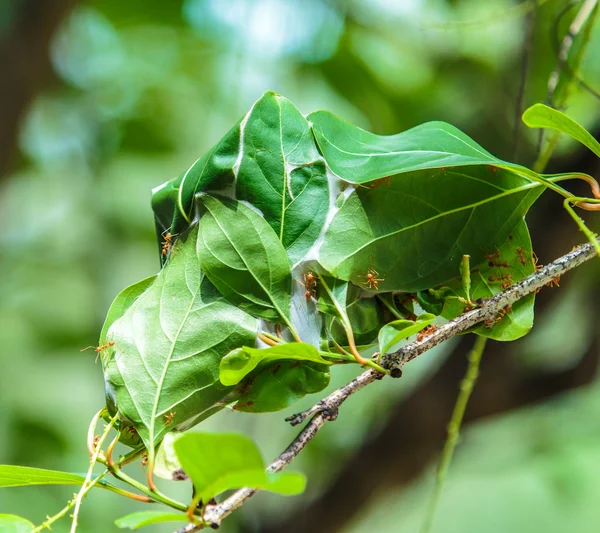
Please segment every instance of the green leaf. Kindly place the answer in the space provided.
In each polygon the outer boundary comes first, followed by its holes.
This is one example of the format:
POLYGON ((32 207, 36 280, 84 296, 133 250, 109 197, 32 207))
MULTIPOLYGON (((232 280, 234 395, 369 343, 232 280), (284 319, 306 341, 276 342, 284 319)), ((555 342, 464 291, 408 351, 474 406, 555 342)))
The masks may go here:
POLYGON ((220 367, 220 380, 223 385, 230 386, 235 385, 256 368, 260 363, 265 364, 280 360, 290 360, 308 361, 327 365, 330 363, 322 358, 319 354, 318 350, 312 345, 301 343, 287 343, 267 348, 259 349, 247 347, 238 348, 232 351, 221 360, 220 367))
POLYGON ((127 310, 123 316, 112 324, 107 335, 115 344, 110 350, 105 371, 107 394, 122 415, 132 423, 149 451, 149 457, 153 458, 154 446, 168 430, 189 427, 224 407, 219 402, 229 391, 218 380, 220 359, 234 348, 255 342, 256 322, 252 317, 228 303, 203 274, 196 257, 197 226, 193 226, 188 234, 181 236, 172 252, 171 257, 154 282, 127 310))
POLYGON ((30 533, 34 529, 34 525, 29 521, 21 517, 15 515, 7 514, 0 514, 0 531, 3 533, 30 533))
POLYGON ((543 128, 552 129, 567 134, 587 147, 600 158, 600 143, 582 126, 574 120, 565 114, 557 110, 539 103, 530 107, 523 113, 522 120, 529 128, 543 128))
MULTIPOLYGON (((373 298, 358 298, 358 287, 350 286, 348 298, 351 302, 347 304, 346 312, 352 331, 353 331, 356 344, 363 345, 370 344, 377 336, 379 330, 383 324, 383 316, 382 311, 377 301, 373 298)), ((337 319, 333 319, 329 324, 330 333, 337 343, 343 346, 347 343, 347 340, 343 324, 337 319)))
POLYGON ((219 291, 233 304, 252 315, 276 322, 283 321, 291 328, 290 312, 292 283, 291 271, 286 253, 276 234, 263 218, 249 207, 240 202, 225 200, 202 194, 197 197, 199 204, 206 210, 200 219, 198 235, 197 252, 200 264, 206 275, 219 291))
POLYGON ((186 433, 176 440, 174 444, 175 450, 184 470, 192 480, 196 493, 195 500, 205 502, 227 490, 245 487, 263 489, 289 495, 301 493, 305 486, 305 477, 298 473, 289 473, 273 474, 265 472, 265 466, 258 450, 252 441, 243 435, 231 434, 186 433))
POLYGON ((348 298, 348 292, 350 284, 346 281, 329 276, 325 276, 321 275, 319 279, 322 288, 319 292, 317 303, 317 307, 319 312, 338 318, 344 322, 349 323, 349 319, 346 310, 348 298))
POLYGON ((253 373, 241 383, 237 395, 237 403, 232 407, 236 410, 251 413, 272 412, 287 408, 308 394, 320 392, 328 386, 331 376, 328 365, 289 360, 283 360, 260 365, 253 373))
POLYGON ((286 251, 292 264, 298 262, 309 250, 317 238, 325 221, 329 205, 329 189, 325 164, 318 151, 308 122, 288 99, 268 91, 253 106, 241 125, 242 147, 236 181, 236 199, 248 201, 258 208, 278 236, 286 251))
POLYGON ((133 303, 156 279, 156 274, 129 286, 122 290, 113 301, 110 307, 100 334, 100 345, 106 344, 107 340, 106 335, 111 325, 126 312, 133 303))
POLYGON ((48 484, 70 484, 81 485, 85 478, 82 476, 65 472, 35 468, 20 466, 4 465, 0 465, 0 487, 9 487, 33 485, 48 484))
POLYGON ((165 435, 157 450, 154 470, 154 474, 164 479, 176 481, 187 479, 182 470, 173 446, 174 442, 182 433, 177 431, 171 431, 165 435))
POLYGON ((180 513, 167 513, 160 511, 144 511, 130 514, 115 520, 115 525, 122 529, 127 529, 136 530, 149 525, 168 522, 189 522, 189 519, 186 514, 180 513))
MULTIPOLYGON (((86 476, 66 472, 21 466, 7 465, 0 465, 0 487, 13 487, 35 485, 82 485, 86 476)), ((95 486, 112 491, 116 491, 114 487, 108 483, 101 481, 95 486)))
POLYGON ((398 175, 376 188, 359 188, 344 201, 325 234, 318 261, 337 278, 349 280, 365 289, 369 288, 366 277, 371 271, 380 280, 378 288, 383 291, 400 291, 411 292, 436 286, 456 276, 463 255, 469 254, 474 265, 482 262, 486 250, 494 249, 502 244, 544 189, 542 185, 503 169, 481 166, 473 166, 439 170, 428 170, 398 175))
MULTIPOLYGON (((472 270, 471 276, 472 280, 471 295, 473 300, 489 298, 503 290, 502 285, 514 283, 535 272, 531 241, 526 223, 522 220, 499 249, 488 251, 489 258, 472 270)), ((491 329, 481 326, 469 331, 500 341, 516 340, 529 332, 533 325, 535 295, 533 294, 517 301, 501 320, 495 323, 491 329)), ((451 319, 464 313, 466 305, 456 298, 465 296, 460 277, 457 277, 431 297, 427 298, 427 292, 432 293, 437 291, 428 291, 419 296, 419 301, 424 309, 441 314, 444 318, 451 319), (435 295, 440 297, 436 302, 435 295)))
POLYGON ((379 353, 382 355, 388 353, 395 344, 419 332, 434 321, 436 316, 429 313, 425 313, 418 316, 416 321, 406 320, 398 320, 387 324, 381 329, 378 336, 379 344, 379 353))
POLYGON ((152 191, 152 207, 155 214, 157 237, 159 244, 162 239, 161 233, 167 230, 174 234, 182 233, 188 226, 192 220, 195 207, 194 198, 197 193, 209 190, 214 191, 218 190, 224 191, 232 186, 235 179, 234 169, 238 156, 240 145, 240 128, 243 121, 239 121, 222 139, 180 176, 163 184, 152 191))
POLYGON ((448 168, 469 165, 494 165, 506 163, 496 158, 455 127, 443 122, 429 122, 395 135, 382 136, 371 133, 355 126, 326 111, 316 111, 307 117, 312 124, 318 144, 330 168, 345 181, 357 184, 368 182, 396 174, 428 169, 448 168))

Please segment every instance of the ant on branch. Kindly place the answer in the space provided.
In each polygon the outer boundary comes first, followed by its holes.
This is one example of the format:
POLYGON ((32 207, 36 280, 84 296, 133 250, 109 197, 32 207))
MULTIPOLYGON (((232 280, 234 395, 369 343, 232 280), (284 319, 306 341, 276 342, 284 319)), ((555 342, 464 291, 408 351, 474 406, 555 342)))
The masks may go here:
POLYGON ((423 340, 428 336, 432 334, 433 332, 437 330, 437 326, 436 326, 432 324, 428 326, 424 329, 418 333, 417 338, 416 340, 419 342, 423 340))

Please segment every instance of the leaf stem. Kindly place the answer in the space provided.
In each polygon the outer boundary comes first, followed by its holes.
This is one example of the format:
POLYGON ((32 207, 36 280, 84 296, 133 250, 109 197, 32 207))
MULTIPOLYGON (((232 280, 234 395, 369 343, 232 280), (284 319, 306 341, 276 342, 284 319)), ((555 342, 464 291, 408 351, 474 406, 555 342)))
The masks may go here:
POLYGON ((459 438, 460 429, 467 404, 475 383, 478 377, 480 363, 486 343, 487 338, 478 336, 476 340, 473 348, 469 355, 469 364, 464 378, 461 383, 460 392, 455 405, 447 431, 448 435, 445 443, 437 470, 435 487, 428 505, 423 525, 421 529, 421 533, 429 533, 432 527, 436 511, 451 460, 459 438))
POLYGON ((268 333, 264 332, 260 332, 257 336, 262 342, 271 346, 277 346, 282 343, 282 339, 280 339, 268 333))
MULTIPOLYGON (((91 479, 94 467, 100 455, 103 442, 104 442, 118 418, 118 413, 117 413, 106 426, 94 448, 94 452, 91 458, 90 463, 86 477, 79 492, 75 498, 73 517, 70 533, 75 533, 78 521, 78 516, 83 498, 90 489, 92 485, 92 481, 91 479)), ((98 413, 97 413, 92 421, 95 429, 95 422, 97 422, 103 410, 102 410, 98 413)))
POLYGON ((596 200, 587 198, 572 197, 564 200, 563 205, 569 214, 594 247, 600 258, 600 244, 597 239, 595 234, 587 227, 585 223, 576 213, 570 204, 575 202, 579 202, 583 201, 596 204, 600 207, 600 200, 596 200))
POLYGON ((398 319, 403 320, 401 319, 406 319, 406 317, 402 315, 394 305, 387 301, 387 299, 382 297, 376 294, 376 298, 383 303, 386 308, 398 319))
POLYGON ((95 438, 95 429, 101 417, 107 412, 107 408, 105 406, 95 414, 90 423, 87 436, 87 446, 90 457, 93 457, 95 450, 94 440, 95 438))
POLYGON ((168 506, 181 511, 186 511, 188 507, 185 505, 172 499, 156 490, 151 490, 124 472, 115 465, 115 466, 109 468, 110 473, 116 478, 126 483, 135 488, 144 494, 150 499, 154 501, 168 506))

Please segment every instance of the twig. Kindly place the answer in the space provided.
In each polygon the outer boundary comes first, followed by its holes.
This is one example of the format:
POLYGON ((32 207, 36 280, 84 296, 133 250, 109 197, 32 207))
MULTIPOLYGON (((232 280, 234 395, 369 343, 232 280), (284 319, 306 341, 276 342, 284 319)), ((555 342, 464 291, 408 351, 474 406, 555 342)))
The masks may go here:
MULTIPOLYGON (((441 343, 484 321, 493 320, 501 310, 526 296, 535 292, 558 277, 596 256, 596 251, 592 243, 585 243, 495 296, 478 303, 479 308, 469 311, 439 327, 422 341, 415 341, 392 353, 386 354, 383 359, 383 366, 390 369, 390 377, 399 378, 402 374, 402 366, 441 343)), ((328 420, 335 420, 340 406, 346 399, 369 384, 383 377, 382 373, 370 368, 322 400, 312 408, 287 419, 294 425, 299 424, 309 417, 313 417, 285 451, 266 469, 270 472, 277 472, 285 468, 302 450, 328 420)), ((237 491, 221 503, 207 508, 203 518, 215 529, 219 527, 222 520, 253 496, 258 490, 245 488, 237 491)), ((204 526, 189 524, 180 529, 175 533, 192 533, 200 530, 204 526)))
POLYGON ((575 38, 579 33, 585 24, 588 18, 597 4, 598 0, 586 0, 583 4, 569 27, 567 34, 565 35, 561 44, 556 67, 549 77, 548 86, 547 101, 551 103, 564 65, 567 62, 569 54, 575 38))
MULTIPOLYGON (((92 478, 93 470, 101 452, 101 448, 104 441, 107 437, 118 418, 118 415, 115 415, 106 426, 103 432, 95 446, 94 452, 91 458, 89 468, 86 477, 82 486, 74 501, 75 502, 72 523, 70 531, 72 533, 76 532, 78 521, 78 516, 82 500, 93 485, 92 478)), ((97 423, 97 414, 93 419, 97 423)))
MULTIPOLYGON (((560 45, 556 65, 554 69, 551 73, 548 80, 547 93, 545 103, 554 108, 554 96, 560 79, 560 75, 564 68, 568 66, 568 60, 570 51, 574 41, 592 13, 599 0, 585 0, 570 26, 560 45)), ((542 172, 550 157, 560 137, 560 133, 554 133, 551 139, 544 149, 544 129, 539 131, 537 146, 538 155, 533 168, 536 172, 542 172)))
POLYGON ((460 392, 454 408, 447 432, 448 436, 442 452, 439 465, 437 469, 435 487, 428 505, 425 520, 421 529, 422 533, 429 533, 432 528, 438 503, 440 498, 447 473, 449 467, 459 438, 460 429, 467 404, 479 374, 479 366, 487 340, 487 338, 479 336, 476 340, 473 348, 469 355, 469 364, 465 377, 461 383, 460 392))

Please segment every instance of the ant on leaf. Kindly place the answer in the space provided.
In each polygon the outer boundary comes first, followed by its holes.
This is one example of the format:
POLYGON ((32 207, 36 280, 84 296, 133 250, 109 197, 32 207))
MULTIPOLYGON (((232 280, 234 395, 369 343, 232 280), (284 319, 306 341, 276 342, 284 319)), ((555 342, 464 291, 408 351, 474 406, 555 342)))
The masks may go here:
POLYGON ((94 347, 96 346, 89 346, 79 351, 83 352, 89 349, 93 349, 97 354, 95 363, 102 351, 115 345, 115 341, 110 341, 105 344, 100 346, 94 347))
POLYGON ((386 279, 382 277, 377 277, 380 275, 371 265, 368 270, 366 275, 359 275, 360 278, 366 278, 362 283, 367 284, 369 289, 379 290, 378 283, 386 279))

